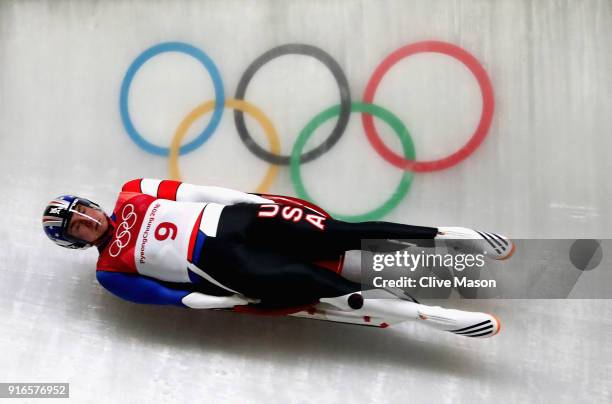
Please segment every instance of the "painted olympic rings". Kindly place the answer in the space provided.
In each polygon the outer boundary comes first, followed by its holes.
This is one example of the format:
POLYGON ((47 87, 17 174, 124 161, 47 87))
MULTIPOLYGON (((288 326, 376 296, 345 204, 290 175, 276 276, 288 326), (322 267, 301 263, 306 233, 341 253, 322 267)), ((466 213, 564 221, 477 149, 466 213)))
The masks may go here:
MULTIPOLYGON (((169 163, 169 170, 172 179, 180 180, 180 172, 178 164, 178 151, 182 140, 191 126, 197 119, 215 108, 215 101, 208 101, 198 106, 185 117, 177 129, 171 143, 169 163)), ((245 112, 251 115, 262 126, 270 144, 270 148, 273 153, 279 153, 281 148, 279 139, 276 130, 270 120, 260 109, 245 101, 232 99, 225 100, 226 107, 245 112)), ((278 172, 278 165, 270 165, 264 178, 257 188, 255 192, 260 193, 266 193, 271 186, 274 179, 278 172)))
MULTIPOLYGON (((329 150, 341 137, 348 123, 351 107, 350 92, 347 79, 339 64, 328 54, 319 48, 310 45, 300 44, 286 44, 272 49, 266 52, 249 65, 241 78, 237 87, 235 99, 244 99, 248 85, 255 74, 263 65, 278 57, 289 54, 296 54, 310 56, 320 61, 330 70, 338 85, 340 92, 340 111, 337 122, 328 139, 314 149, 300 157, 302 163, 309 162, 329 150)), ((240 137, 244 143, 255 155, 272 164, 288 165, 292 156, 283 156, 267 151, 256 144, 246 127, 242 111, 236 109, 234 113, 235 123, 240 137)))
POLYGON ((186 43, 176 42, 161 43, 146 50, 135 59, 129 67, 121 84, 120 101, 120 111, 123 124, 128 134, 139 147, 150 153, 170 157, 169 168, 172 178, 180 179, 178 156, 194 150, 208 140, 219 125, 224 106, 235 109, 234 118, 238 133, 242 141, 253 154, 271 164, 257 189, 258 193, 266 193, 277 174, 279 165, 289 165, 293 184, 299 197, 312 200, 305 188, 300 173, 300 165, 320 156, 334 146, 346 129, 351 112, 361 112, 362 122, 368 141, 384 159, 405 172, 398 186, 390 199, 381 206, 369 212, 350 216, 337 214, 333 216, 347 220, 377 220, 396 207, 409 190, 413 172, 443 170, 459 163, 473 153, 483 141, 490 128, 494 110, 494 99, 492 86, 487 73, 475 57, 461 48, 452 44, 438 41, 424 41, 405 46, 393 52, 381 62, 368 82, 362 102, 351 102, 350 92, 345 74, 335 60, 320 48, 304 44, 288 44, 276 47, 264 53, 248 66, 238 83, 235 99, 226 99, 220 74, 212 60, 202 51, 186 43), (446 157, 430 161, 416 161, 413 141, 403 123, 391 112, 373 103, 375 93, 383 77, 397 62, 406 57, 425 52, 441 53, 459 60, 474 74, 479 85, 483 101, 482 112, 478 126, 468 142, 457 151, 446 157), (184 118, 176 130, 170 148, 151 144, 136 130, 130 118, 128 104, 130 86, 135 75, 143 64, 153 57, 164 52, 180 52, 194 57, 207 69, 213 82, 215 98, 199 105, 184 118), (340 103, 323 111, 312 119, 299 134, 289 156, 279 154, 281 149, 276 130, 268 118, 260 109, 244 100, 248 84, 262 66, 273 59, 288 54, 296 54, 310 56, 320 61, 330 70, 338 85, 340 93, 340 103), (395 153, 382 142, 374 126, 372 115, 376 116, 388 124, 400 139, 404 156, 395 153), (334 129, 324 142, 309 152, 301 154, 306 143, 316 129, 324 122, 338 116, 334 129), (255 142, 245 126, 244 112, 254 117, 263 128, 271 149, 267 151, 255 142), (180 144, 194 121, 213 110, 210 121, 199 135, 185 146, 180 144))
POLYGON ((462 62, 474 75, 478 82, 483 100, 482 113, 478 126, 469 141, 457 151, 446 157, 430 161, 417 161, 401 157, 386 146, 380 138, 374 126, 371 115, 363 114, 362 121, 368 139, 372 145, 383 158, 398 168, 419 172, 442 170, 457 164, 470 155, 482 142, 486 136, 492 120, 494 108, 494 99, 492 85, 485 70, 476 58, 463 49, 448 43, 436 41, 425 41, 405 46, 395 51, 382 61, 375 71, 369 81, 364 94, 364 102, 372 103, 377 88, 383 77, 393 65, 402 59, 419 53, 432 52, 445 54, 462 62))
MULTIPOLYGON (((291 156, 291 175, 298 197, 316 203, 306 190, 300 172, 300 154, 307 141, 320 125, 340 113, 340 106, 337 105, 327 109, 313 118, 300 133, 294 145, 291 156)), ((415 159, 415 152, 413 143, 409 133, 404 124, 394 115, 389 111, 377 105, 355 102, 350 106, 352 111, 376 116, 386 122, 394 131, 400 139, 406 159, 415 159)), ((405 171, 396 189, 389 200, 379 207, 371 211, 357 215, 346 215, 329 212, 332 217, 348 221, 363 221, 374 220, 384 216, 396 207, 409 190, 412 180, 412 173, 405 171)))
POLYGON ((120 98, 120 111, 123 124, 129 136, 133 139, 135 143, 146 151, 156 155, 167 156, 169 153, 169 148, 155 145, 147 141, 136 129, 133 124, 129 113, 128 100, 130 87, 135 75, 142 65, 155 56, 161 53, 168 52, 177 52, 186 54, 191 56, 198 60, 208 71, 212 79, 215 92, 215 109, 212 117, 209 123, 196 139, 181 148, 180 153, 183 154, 193 151, 200 146, 210 137, 217 127, 219 123, 223 112, 224 98, 224 92, 223 85, 220 74, 214 63, 203 51, 188 44, 179 42, 169 42, 156 45, 146 50, 135 59, 128 69, 121 85, 120 98))

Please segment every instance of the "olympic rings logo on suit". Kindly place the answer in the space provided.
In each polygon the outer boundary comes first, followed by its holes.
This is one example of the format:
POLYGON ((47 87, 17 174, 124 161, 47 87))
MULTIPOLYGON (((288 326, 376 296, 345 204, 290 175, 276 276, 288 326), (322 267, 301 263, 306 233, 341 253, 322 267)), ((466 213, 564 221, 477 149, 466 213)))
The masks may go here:
POLYGON ((130 65, 122 82, 120 94, 120 112, 123 124, 128 134, 139 147, 152 154, 169 157, 170 176, 175 179, 181 179, 177 156, 192 152, 210 138, 218 126, 225 107, 234 109, 234 119, 238 134, 245 145, 254 155, 271 164, 255 191, 264 194, 271 186, 280 166, 289 164, 292 181, 298 197, 316 203, 306 190, 300 173, 301 164, 312 161, 333 147, 344 133, 351 113, 359 111, 367 139, 377 153, 387 161, 405 172, 391 198, 379 207, 363 214, 353 215, 331 214, 337 218, 351 221, 374 220, 379 219, 394 209, 408 192, 412 179, 412 173, 442 170, 456 165, 473 153, 484 140, 491 125, 494 109, 493 89, 487 73, 477 59, 465 50, 455 45, 439 41, 423 41, 404 46, 391 53, 377 67, 368 82, 362 100, 358 102, 352 101, 347 78, 338 63, 322 49, 308 44, 287 44, 276 47, 262 54, 249 65, 240 79, 233 99, 226 99, 220 73, 211 58, 201 50, 189 44, 180 42, 167 42, 156 45, 144 51, 130 65), (385 74, 398 62, 407 57, 426 52, 441 53, 456 59, 465 65, 475 77, 478 83, 483 101, 481 115, 477 127, 466 144, 448 156, 436 160, 426 161, 416 161, 414 146, 410 134, 403 123, 390 111, 374 103, 375 93, 385 74), (166 52, 179 52, 195 58, 209 73, 213 83, 215 95, 213 100, 204 102, 188 113, 176 129, 170 147, 163 147, 147 141, 135 128, 130 117, 128 106, 129 91, 134 77, 142 65, 155 56, 166 52), (263 65, 276 58, 288 54, 307 55, 318 60, 330 70, 338 85, 340 102, 316 115, 299 133, 290 155, 281 155, 279 138, 273 124, 261 110, 244 99, 248 85, 255 74, 263 65), (379 118, 388 124, 401 141, 404 155, 399 155, 385 145, 375 127, 372 116, 379 118), (337 116, 337 121, 327 139, 314 149, 302 154, 305 144, 319 126, 337 116), (263 128, 269 144, 269 151, 257 144, 246 127, 244 119, 245 112, 253 117, 263 128), (212 111, 211 119, 197 137, 185 145, 180 144, 191 126, 198 118, 212 111))
POLYGON ((123 221, 118 225, 115 236, 115 239, 109 248, 109 255, 114 258, 118 256, 123 248, 128 245, 131 239, 131 234, 129 230, 134 226, 137 220, 137 214, 136 216, 134 205, 128 203, 122 210, 121 216, 123 221), (134 221, 129 222, 132 218, 134 221))

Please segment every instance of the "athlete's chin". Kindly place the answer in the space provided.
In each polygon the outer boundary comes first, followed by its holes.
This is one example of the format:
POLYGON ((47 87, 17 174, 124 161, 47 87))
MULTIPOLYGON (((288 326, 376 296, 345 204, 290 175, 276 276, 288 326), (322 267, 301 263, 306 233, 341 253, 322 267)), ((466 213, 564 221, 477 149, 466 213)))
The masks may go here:
POLYGON ((105 238, 110 229, 109 222, 109 217, 104 214, 100 221, 101 223, 100 225, 96 225, 95 232, 94 236, 93 234, 93 239, 90 243, 94 245, 97 245, 102 242, 105 238))
POLYGON ((99 231, 93 235, 93 241, 91 242, 94 242, 100 239, 105 233, 106 232, 99 231))

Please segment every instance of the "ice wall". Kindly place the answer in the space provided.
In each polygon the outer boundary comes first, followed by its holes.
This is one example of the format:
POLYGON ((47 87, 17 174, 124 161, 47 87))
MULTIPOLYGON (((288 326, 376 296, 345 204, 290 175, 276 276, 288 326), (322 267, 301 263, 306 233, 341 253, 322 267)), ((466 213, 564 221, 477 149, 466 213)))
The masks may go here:
MULTIPOLYGON (((289 155, 301 130, 320 112, 341 102, 341 92, 331 69, 314 56, 327 54, 347 84, 341 91, 354 102, 364 101, 365 89, 376 68, 395 50, 424 41, 442 41, 472 55, 492 84, 494 111, 482 144, 458 164, 440 171, 414 173, 411 187, 384 219, 423 224, 451 223, 492 228, 517 236, 545 236, 608 235, 611 222, 606 210, 611 191, 605 179, 610 169, 610 126, 611 59, 608 55, 611 34, 609 2, 482 2, 466 1, 402 2, 380 1, 249 2, 237 1, 181 2, 3 2, 1 12, 2 46, 2 128, 3 171, 10 180, 13 199, 31 199, 32 215, 40 209, 38 203, 59 192, 84 192, 110 206, 117 188, 129 177, 169 177, 168 158, 149 153, 130 138, 120 115, 120 89, 130 65, 147 49, 166 42, 184 42, 206 55, 222 90, 216 94, 211 74, 197 58, 172 48, 151 57, 135 71, 125 100, 130 122, 143 141, 167 149, 180 123, 195 106, 220 97, 235 99, 237 87, 248 66, 266 52, 286 44, 300 44, 296 52, 262 61, 247 84, 243 99, 261 111, 275 129, 281 154, 289 155)), ((483 98, 475 75, 455 57, 436 52, 423 52, 400 58, 381 79, 372 101, 395 115, 409 131, 418 161, 431 161, 452 155, 469 141, 481 118, 483 98)), ((405 171, 390 164, 370 145, 359 112, 353 112, 334 146, 323 145, 320 156, 303 165, 302 176, 308 193, 323 206, 338 214, 355 215, 374 209, 392 197, 405 171)), ((207 140, 178 160, 184 181, 218 184, 253 191, 263 179, 271 164, 251 152, 240 139, 232 108, 220 108, 195 120, 182 144, 189 143, 208 126, 207 140)), ((282 164, 266 188, 270 192, 296 194, 289 168, 282 164)), ((401 158, 403 153, 398 137, 383 120, 376 118, 375 125, 385 145, 401 158)), ((324 143, 340 120, 332 115, 305 144, 306 152, 324 143)), ((252 115, 246 114, 246 129, 262 150, 271 151, 267 135, 252 115)))

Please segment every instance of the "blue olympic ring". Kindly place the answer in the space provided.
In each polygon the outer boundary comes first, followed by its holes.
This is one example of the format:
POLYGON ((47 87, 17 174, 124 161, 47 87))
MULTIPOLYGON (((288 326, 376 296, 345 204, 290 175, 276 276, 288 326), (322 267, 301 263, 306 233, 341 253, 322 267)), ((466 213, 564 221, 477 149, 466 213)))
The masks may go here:
POLYGON ((146 50, 136 58, 127 71, 125 76, 122 82, 120 94, 120 111, 123 124, 129 136, 143 149, 153 154, 164 156, 168 156, 170 152, 170 147, 161 147, 147 141, 135 128, 130 117, 128 106, 128 99, 130 87, 134 77, 139 68, 151 58, 163 52, 180 52, 191 56, 198 60, 206 69, 210 75, 213 82, 215 93, 215 106, 213 114, 209 123, 204 129, 195 139, 181 147, 179 151, 181 155, 191 152, 200 146, 213 134, 220 122, 224 107, 225 98, 222 80, 219 71, 213 61, 201 50, 189 44, 178 42, 169 42, 156 45, 146 50))

